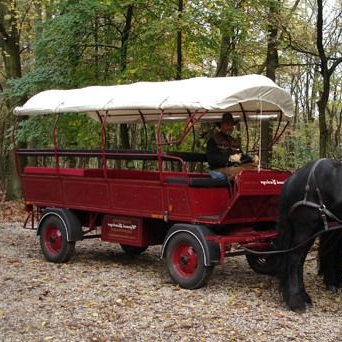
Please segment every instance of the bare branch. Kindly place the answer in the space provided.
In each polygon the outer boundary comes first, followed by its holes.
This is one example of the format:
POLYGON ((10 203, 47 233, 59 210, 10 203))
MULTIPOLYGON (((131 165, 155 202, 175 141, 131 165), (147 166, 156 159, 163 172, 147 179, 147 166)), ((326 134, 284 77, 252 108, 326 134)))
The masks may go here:
POLYGON ((113 45, 107 44, 80 44, 81 47, 92 47, 92 48, 96 46, 98 47, 109 48, 115 49, 119 49, 121 48, 113 45))
POLYGON ((340 64, 342 63, 342 57, 338 58, 333 62, 333 63, 328 70, 328 75, 331 76, 339 65, 340 64))

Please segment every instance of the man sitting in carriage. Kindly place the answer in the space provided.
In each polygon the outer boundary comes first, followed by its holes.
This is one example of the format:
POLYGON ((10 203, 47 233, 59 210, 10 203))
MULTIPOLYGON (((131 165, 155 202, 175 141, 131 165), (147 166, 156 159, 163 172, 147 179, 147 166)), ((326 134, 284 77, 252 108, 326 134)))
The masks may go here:
POLYGON ((235 126, 239 121, 234 119, 230 112, 225 112, 222 116, 221 122, 219 124, 219 130, 216 130, 208 141, 206 154, 210 167, 210 173, 212 178, 219 179, 225 179, 226 177, 230 180, 234 179, 237 173, 244 169, 253 169, 257 167, 258 161, 257 156, 251 157, 248 155, 243 153, 241 147, 240 139, 233 137, 232 134, 235 126))

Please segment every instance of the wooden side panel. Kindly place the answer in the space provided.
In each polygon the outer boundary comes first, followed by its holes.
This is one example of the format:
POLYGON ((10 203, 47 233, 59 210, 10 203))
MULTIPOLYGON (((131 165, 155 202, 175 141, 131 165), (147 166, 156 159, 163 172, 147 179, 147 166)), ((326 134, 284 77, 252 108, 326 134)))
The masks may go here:
POLYGON ((130 211, 135 213, 139 212, 148 215, 158 214, 162 215, 164 208, 163 209, 162 187, 160 182, 146 181, 136 181, 134 180, 129 182, 111 181, 110 186, 111 207, 113 211, 120 210, 130 211))
POLYGON ((77 179, 63 179, 62 183, 64 195, 64 202, 66 206, 70 207, 74 206, 83 207, 110 208, 110 202, 108 192, 108 187, 106 183, 102 180, 97 180, 93 179, 89 180, 77 179))
POLYGON ((24 197, 26 202, 41 203, 49 205, 53 204, 60 205, 63 203, 63 199, 61 185, 58 176, 33 176, 35 175, 25 176, 25 175, 21 177, 24 197))
POLYGON ((189 188, 189 195, 192 208, 193 216, 197 217, 200 216, 216 216, 222 214, 227 208, 230 204, 231 199, 228 188, 189 188))
POLYGON ((167 209, 171 217, 174 216, 178 217, 179 216, 184 216, 186 217, 191 215, 190 205, 187 190, 188 192, 188 186, 186 185, 184 186, 168 186, 166 192, 167 209))

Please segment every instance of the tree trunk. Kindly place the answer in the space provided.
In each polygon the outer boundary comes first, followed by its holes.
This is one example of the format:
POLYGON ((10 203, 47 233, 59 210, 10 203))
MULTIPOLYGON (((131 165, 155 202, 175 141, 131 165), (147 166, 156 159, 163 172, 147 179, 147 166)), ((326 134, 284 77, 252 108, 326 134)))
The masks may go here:
MULTIPOLYGON (((17 27, 17 18, 15 10, 15 3, 8 0, 0 2, 0 47, 5 69, 5 79, 8 80, 21 77, 21 62, 20 58, 19 35, 17 27)), ((15 159, 11 150, 7 156, 0 156, 7 158, 7 170, 5 179, 6 185, 6 199, 8 200, 21 197, 21 191, 20 180, 15 168, 15 159)), ((14 123, 14 117, 9 113, 7 123, 4 128, 10 128, 14 123)), ((8 113, 12 112, 15 103, 9 100, 6 103, 8 113)))
MULTIPOLYGON (((267 48, 266 71, 266 76, 274 81, 276 77, 276 71, 279 65, 278 56, 278 27, 277 20, 279 16, 279 7, 280 5, 279 0, 275 0, 270 3, 268 19, 268 33, 267 48)), ((271 162, 272 156, 271 143, 273 134, 272 131, 272 123, 268 121, 262 121, 262 128, 261 145, 262 149, 261 156, 261 161, 267 163, 271 162)))
POLYGON ((328 130, 326 122, 325 110, 328 102, 330 87, 330 78, 328 70, 328 61, 324 50, 323 41, 323 7, 322 0, 317 0, 317 35, 316 39, 317 47, 319 53, 320 59, 320 72, 323 79, 323 86, 319 94, 319 99, 317 103, 318 107, 319 117, 320 139, 320 143, 319 144, 320 148, 319 155, 322 158, 327 156, 327 150, 328 130))
POLYGON ((237 60, 236 47, 239 37, 236 27, 234 27, 230 19, 231 11, 240 11, 243 1, 238 1, 231 5, 235 7, 229 8, 226 14, 223 11, 222 15, 221 32, 221 37, 220 52, 217 67, 216 73, 216 77, 226 77, 228 73, 233 76, 234 75, 238 75, 239 69, 237 60))
POLYGON ((216 72, 216 77, 226 77, 228 72, 228 68, 229 60, 228 56, 230 48, 231 40, 230 36, 228 35, 222 34, 221 41, 220 50, 220 54, 216 72))
POLYGON ((328 156, 329 152, 329 144, 331 141, 331 129, 328 129, 326 121, 326 110, 329 99, 330 89, 330 80, 332 75, 335 71, 338 66, 342 63, 342 57, 332 59, 330 67, 329 69, 329 61, 324 48, 323 42, 324 38, 324 34, 323 29, 324 29, 323 10, 323 0, 317 0, 317 35, 316 39, 317 49, 319 54, 320 60, 320 73, 322 77, 323 82, 321 90, 319 94, 319 99, 317 103, 318 107, 319 117, 320 139, 320 149, 319 154, 321 158, 328 156))
POLYGON ((176 78, 177 80, 181 80, 182 78, 182 34, 181 23, 183 8, 183 0, 179 0, 178 3, 178 11, 179 27, 177 33, 177 61, 176 74, 176 78))
POLYGON ((127 7, 126 18, 124 28, 122 32, 121 39, 121 44, 120 53, 121 57, 120 64, 120 71, 125 71, 127 67, 127 55, 128 49, 129 37, 131 32, 131 28, 133 16, 133 13, 134 5, 130 5, 127 7))
MULTIPOLYGON (((128 48, 129 38, 131 31, 132 22, 134 5, 130 4, 132 5, 128 5, 126 15, 126 19, 124 27, 121 38, 121 46, 120 53, 121 57, 120 64, 120 71, 123 72, 127 69, 127 60, 128 48)), ((130 149, 129 135, 128 126, 125 124, 120 124, 120 135, 121 145, 123 149, 130 149)))

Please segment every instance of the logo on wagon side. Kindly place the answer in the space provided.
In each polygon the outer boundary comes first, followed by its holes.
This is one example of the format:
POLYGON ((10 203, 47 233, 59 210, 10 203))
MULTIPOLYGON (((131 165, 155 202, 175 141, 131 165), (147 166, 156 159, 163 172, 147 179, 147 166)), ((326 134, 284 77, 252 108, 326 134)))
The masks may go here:
POLYGON ((267 179, 268 180, 261 180, 260 183, 261 184, 265 186, 266 185, 282 185, 284 184, 284 180, 270 179, 271 180, 267 179))
POLYGON ((128 230, 134 230, 138 227, 137 226, 136 224, 132 224, 116 223, 107 223, 107 225, 111 228, 121 229, 128 230))

